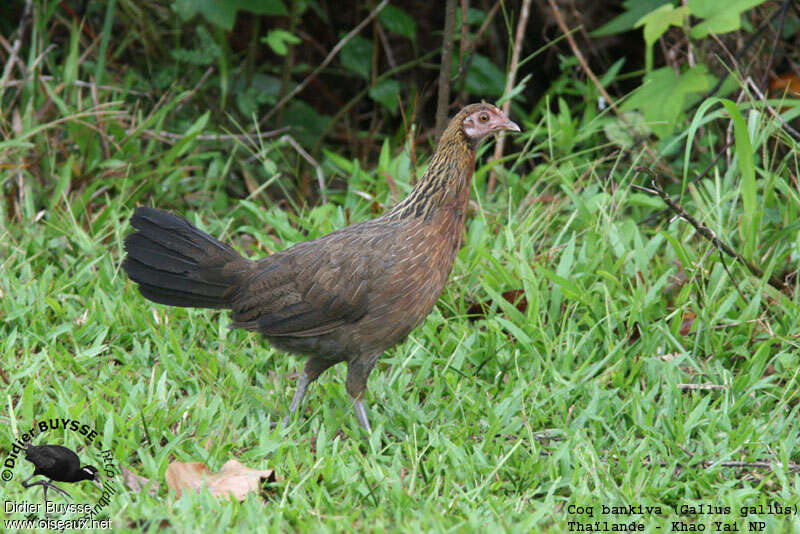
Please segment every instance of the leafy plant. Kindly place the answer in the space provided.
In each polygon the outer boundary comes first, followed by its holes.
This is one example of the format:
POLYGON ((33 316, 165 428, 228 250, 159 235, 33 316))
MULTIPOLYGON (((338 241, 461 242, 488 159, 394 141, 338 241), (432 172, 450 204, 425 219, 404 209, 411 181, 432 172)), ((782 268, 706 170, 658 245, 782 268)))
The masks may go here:
MULTIPOLYGON (((670 136, 681 119, 685 110, 697 102, 698 97, 712 88, 716 80, 703 60, 703 42, 711 33, 720 34, 742 29, 742 13, 761 4, 766 0, 690 0, 685 6, 678 2, 624 2, 625 12, 593 33, 593 35, 607 35, 642 27, 646 50, 645 73, 641 85, 624 105, 622 109, 642 111, 653 131, 662 139, 670 136), (671 27, 678 27, 685 35, 689 46, 702 62, 690 67, 683 67, 676 73, 675 68, 670 66, 654 69, 654 46, 671 27)), ((721 89, 720 94, 724 94, 734 86, 730 84, 721 89)))
POLYGON ((287 15, 288 13, 282 0, 173 0, 173 8, 184 21, 188 21, 197 15, 201 16, 210 23, 227 31, 232 30, 238 11, 244 11, 259 15, 287 15))
POLYGON ((273 52, 282 56, 286 55, 288 51, 288 45, 292 45, 300 43, 302 39, 287 31, 278 29, 274 29, 269 31, 266 37, 262 38, 262 42, 263 42, 269 45, 273 52))

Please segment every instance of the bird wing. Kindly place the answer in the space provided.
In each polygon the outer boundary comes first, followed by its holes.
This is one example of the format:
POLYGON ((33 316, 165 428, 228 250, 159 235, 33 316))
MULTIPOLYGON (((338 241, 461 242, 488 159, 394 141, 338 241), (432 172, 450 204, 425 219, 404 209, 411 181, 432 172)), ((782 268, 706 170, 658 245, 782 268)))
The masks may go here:
POLYGON ((380 218, 339 230, 316 240, 298 244, 262 260, 254 272, 242 285, 233 305, 233 326, 259 332, 268 336, 310 337, 328 333, 348 323, 356 322, 367 313, 367 299, 371 280, 375 280, 386 268, 391 249, 388 242, 395 233, 391 229, 393 223, 380 224, 380 218))
POLYGON ((39 471, 44 471, 55 468, 59 463, 67 461, 71 459, 75 463, 79 463, 79 458, 76 453, 69 448, 57 445, 45 445, 41 446, 31 446, 26 449, 26 458, 33 463, 39 471))

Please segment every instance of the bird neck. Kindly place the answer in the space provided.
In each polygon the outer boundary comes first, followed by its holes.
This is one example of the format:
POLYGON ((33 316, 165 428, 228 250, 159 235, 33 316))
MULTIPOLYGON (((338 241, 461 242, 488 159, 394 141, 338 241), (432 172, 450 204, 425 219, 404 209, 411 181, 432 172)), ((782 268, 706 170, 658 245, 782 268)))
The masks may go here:
POLYGON ((397 219, 412 218, 431 218, 440 208, 463 208, 469 196, 469 190, 474 167, 476 147, 461 130, 460 124, 451 124, 442 135, 430 164, 412 191, 387 214, 387 218, 397 219))

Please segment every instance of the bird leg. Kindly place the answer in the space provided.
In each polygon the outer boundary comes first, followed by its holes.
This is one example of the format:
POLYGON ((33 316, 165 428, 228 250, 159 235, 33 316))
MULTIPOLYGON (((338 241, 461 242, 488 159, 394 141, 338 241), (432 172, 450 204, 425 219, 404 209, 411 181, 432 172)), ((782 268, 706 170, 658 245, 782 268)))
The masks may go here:
POLYGON ((48 488, 52 488, 59 493, 70 499, 71 499, 71 495, 48 480, 39 480, 35 482, 29 483, 28 482, 34 475, 30 475, 32 476, 20 483, 24 488, 28 488, 39 485, 43 487, 43 495, 45 503, 46 505, 47 501, 47 492, 48 488))
MULTIPOLYGON (((289 411, 282 421, 282 426, 287 427, 293 415, 298 410, 304 399, 309 384, 313 382, 326 370, 338 361, 313 357, 306 361, 303 372, 298 381, 296 389, 289 407, 289 411)), ((273 428, 276 424, 277 423, 273 423, 273 428)))
POLYGON ((374 357, 361 357, 348 362, 348 372, 346 380, 346 388, 353 403, 353 407, 358 421, 361 427, 365 430, 367 434, 371 434, 371 427, 366 412, 365 406, 363 401, 366 388, 367 379, 380 354, 374 357))
POLYGON ((371 434, 371 428, 366 412, 364 403, 362 399, 358 399, 351 396, 353 403, 354 410, 358 421, 361 426, 367 434, 371 434))

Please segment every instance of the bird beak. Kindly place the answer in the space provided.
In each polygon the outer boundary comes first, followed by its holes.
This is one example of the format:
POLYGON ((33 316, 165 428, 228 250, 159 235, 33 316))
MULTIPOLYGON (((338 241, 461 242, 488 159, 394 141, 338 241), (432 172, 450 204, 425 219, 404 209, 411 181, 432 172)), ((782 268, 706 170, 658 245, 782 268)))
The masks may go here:
POLYGON ((97 479, 93 479, 92 482, 101 490, 103 490, 103 486, 101 482, 97 479))
POLYGON ((502 128, 509 131, 516 132, 521 132, 521 130, 519 126, 515 123, 509 119, 502 125, 502 128))

